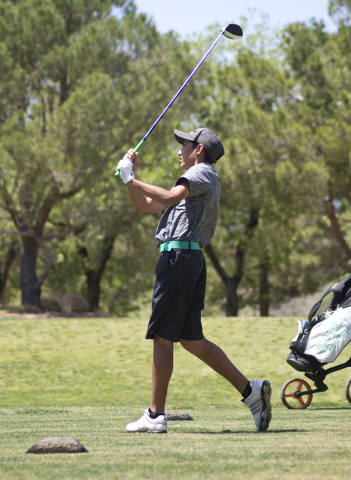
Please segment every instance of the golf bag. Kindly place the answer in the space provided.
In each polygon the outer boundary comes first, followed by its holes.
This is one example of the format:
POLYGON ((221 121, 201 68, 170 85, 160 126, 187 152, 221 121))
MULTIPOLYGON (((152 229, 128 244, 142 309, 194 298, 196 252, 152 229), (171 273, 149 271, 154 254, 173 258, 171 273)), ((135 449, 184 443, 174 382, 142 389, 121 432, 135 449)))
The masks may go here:
POLYGON ((351 340, 351 275, 330 287, 322 297, 312 308, 308 316, 308 321, 303 321, 299 320, 299 331, 296 337, 292 341, 290 346, 291 352, 287 358, 287 362, 294 368, 299 371, 306 372, 316 372, 324 365, 334 361, 351 340), (326 310, 318 315, 316 315, 321 305, 324 298, 329 294, 333 294, 332 300, 326 310))

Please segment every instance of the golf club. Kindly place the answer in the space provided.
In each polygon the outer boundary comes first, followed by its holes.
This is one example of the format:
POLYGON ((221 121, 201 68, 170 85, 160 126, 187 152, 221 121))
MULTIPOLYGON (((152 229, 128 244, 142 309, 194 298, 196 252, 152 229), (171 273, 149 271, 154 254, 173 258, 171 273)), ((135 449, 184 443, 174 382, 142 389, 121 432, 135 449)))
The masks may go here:
MULTIPOLYGON (((209 49, 204 55, 200 61, 185 81, 169 103, 160 115, 135 148, 134 151, 137 152, 150 134, 177 98, 181 92, 189 82, 194 75, 210 53, 219 41, 223 35, 231 39, 241 39, 243 35, 242 29, 239 25, 233 24, 229 24, 221 29, 221 33, 209 49)), ((114 175, 119 178, 120 173, 117 169, 114 175)))

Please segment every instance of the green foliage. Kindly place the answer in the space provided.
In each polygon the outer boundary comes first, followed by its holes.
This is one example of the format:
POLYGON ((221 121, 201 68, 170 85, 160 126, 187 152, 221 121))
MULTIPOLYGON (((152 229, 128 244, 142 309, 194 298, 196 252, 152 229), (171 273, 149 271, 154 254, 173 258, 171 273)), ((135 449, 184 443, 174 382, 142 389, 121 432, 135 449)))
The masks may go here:
MULTIPOLYGON (((32 288, 35 295, 40 295, 40 287, 48 272, 49 263, 38 280, 36 274, 36 250, 28 251, 28 235, 44 248, 42 242, 44 229, 47 238, 62 236, 62 232, 48 227, 47 222, 53 206, 63 200, 71 197, 92 181, 93 176, 103 171, 110 157, 119 147, 115 125, 123 122, 122 98, 115 86, 116 79, 125 73, 129 61, 128 52, 117 47, 124 39, 123 14, 120 21, 109 15, 110 2, 76 1, 74 5, 43 0, 36 0, 32 2, 3 2, 1 6, 4 32, 0 39, 0 54, 3 60, 0 88, 4 93, 0 110, 0 136, 1 166, 0 191, 3 203, 2 207, 22 237, 24 252, 21 271, 22 289, 32 288)), ((136 17, 132 7, 122 13, 131 15, 140 26, 139 33, 140 43, 145 47, 155 31, 143 18, 136 17)), ((135 58, 143 56, 143 50, 137 47, 135 58)), ((126 2, 115 2, 115 6, 121 6, 126 2)))
MULTIPOLYGON (((170 91, 183 80, 188 69, 187 61, 192 58, 187 44, 181 44, 172 33, 162 38, 144 15, 138 15, 132 2, 115 2, 112 6, 121 8, 118 16, 111 15, 109 2, 74 2, 74 8, 65 3, 37 0, 32 2, 2 3, 3 34, 0 38, 1 76, 0 88, 4 93, 0 107, 0 136, 1 166, 0 191, 3 202, 2 207, 17 230, 23 233, 28 232, 39 242, 43 238, 51 241, 50 251, 57 254, 57 263, 52 272, 51 286, 60 285, 60 292, 64 289, 66 271, 62 269, 67 257, 62 239, 73 233, 77 247, 72 265, 79 264, 78 250, 83 247, 89 253, 83 264, 85 272, 95 270, 101 259, 103 245, 124 234, 124 242, 131 244, 130 237, 143 238, 139 233, 148 221, 140 223, 132 212, 123 184, 117 184, 113 175, 114 167, 126 150, 136 144, 169 98, 170 91)), ((196 90, 193 86, 175 108, 145 147, 145 166, 152 162, 152 166, 168 152, 165 133, 179 110, 189 111, 192 103, 189 99, 196 90)), ((77 273, 67 279, 67 288, 82 292, 82 270, 72 267, 77 273)), ((32 277, 27 284, 36 284, 36 261, 39 268, 47 268, 34 253, 32 277)), ((136 264, 140 263, 145 242, 137 249, 133 248, 125 258, 137 257, 136 264)), ((123 268, 127 271, 132 265, 117 257, 115 261, 124 263, 123 268)), ((123 275, 117 279, 117 284, 130 285, 123 275)), ((111 299, 105 301, 104 308, 112 308, 111 299)), ((160 180, 166 175, 162 168, 158 176, 160 180)), ((150 281, 146 281, 142 290, 150 287, 150 281)), ((135 284, 134 296, 139 292, 135 284)), ((125 295, 125 306, 130 297, 125 295)))
MULTIPOLYGON (((322 192, 328 175, 317 159, 310 129, 302 123, 296 113, 300 99, 296 91, 296 84, 278 60, 263 56, 248 48, 243 48, 238 53, 234 61, 216 67, 216 95, 208 99, 208 124, 214 131, 219 132, 227 153, 216 166, 221 179, 221 207, 217 231, 213 241, 213 246, 226 268, 227 275, 233 276, 237 267, 236 252, 239 246, 245 250, 246 262, 243 290, 252 291, 252 295, 243 294, 240 303, 241 308, 248 302, 257 302, 258 270, 260 264, 265 264, 278 277, 283 264, 289 264, 296 246, 292 240, 307 221, 318 218, 320 207, 321 196, 314 193, 322 192), (251 211, 259 211, 259 223, 251 237, 246 236, 251 211), (311 178, 314 186, 311 192, 311 178)), ((280 281, 271 284, 273 299, 281 287, 280 281)), ((211 285, 210 290, 223 296, 223 291, 211 285)))
POLYGON ((329 13, 341 26, 346 25, 344 26, 349 26, 351 15, 351 4, 350 0, 330 0, 329 5, 329 13))
MULTIPOLYGON (((317 162, 318 167, 324 172, 324 188, 320 185, 321 190, 319 196, 321 216, 328 216, 340 246, 342 238, 348 238, 348 213, 350 202, 350 130, 351 120, 349 112, 349 104, 351 88, 350 79, 350 51, 349 47, 350 29, 348 22, 350 10, 350 2, 340 1, 330 1, 329 12, 339 21, 339 28, 336 34, 328 34, 322 25, 312 21, 310 25, 295 23, 286 29, 284 39, 284 48, 294 76, 298 80, 304 100, 297 111, 300 120, 311 132, 312 156, 317 162)), ((344 255, 344 269, 348 261, 342 251, 334 254, 341 260, 344 255)), ((329 236, 326 231, 325 245, 330 244, 329 236)), ((331 258, 328 253, 329 247, 326 251, 326 258, 331 258)), ((326 223, 321 219, 319 226, 326 223)), ((338 269, 335 263, 333 270, 338 269)))
MULTIPOLYGON (((172 32, 160 35, 151 21, 138 12, 134 2, 29 0, 1 2, 0 9, 0 184, 1 231, 9 237, 1 239, 0 258, 4 259, 14 231, 20 234, 25 259, 29 233, 40 246, 28 284, 41 287, 44 295, 59 300, 66 293, 74 292, 91 296, 89 282, 93 275, 96 286, 101 284, 100 309, 121 314, 135 309, 150 296, 157 253, 153 236, 158 217, 137 215, 130 204, 124 185, 113 177, 115 165, 125 152, 139 142, 212 42, 219 25, 212 25, 205 34, 190 41, 182 41, 172 32), (44 281, 54 258, 49 277, 44 281)), ((350 46, 350 5, 348 1, 332 0, 329 9, 338 26, 337 34, 329 34, 322 22, 294 23, 281 32, 272 31, 264 17, 244 42, 220 42, 140 150, 137 178, 170 189, 181 174, 176 153, 178 148, 172 134, 172 128, 190 129, 203 125, 216 131, 224 143, 226 154, 216 166, 222 183, 221 208, 213 249, 229 276, 236 272, 238 247, 245 253, 245 267, 240 290, 240 306, 256 307, 259 300, 260 272, 263 267, 269 272, 270 298, 280 302, 286 295, 297 294, 325 284, 330 278, 340 275, 347 262, 333 240, 327 218, 332 195, 339 225, 345 237, 349 237, 350 185, 350 46), (247 234, 252 211, 258 214, 258 225, 247 234)), ((209 272, 207 313, 220 311, 224 303, 225 289, 209 263, 209 272)), ((17 297, 19 266, 23 291, 24 262, 17 257, 8 280, 8 302, 17 297)))

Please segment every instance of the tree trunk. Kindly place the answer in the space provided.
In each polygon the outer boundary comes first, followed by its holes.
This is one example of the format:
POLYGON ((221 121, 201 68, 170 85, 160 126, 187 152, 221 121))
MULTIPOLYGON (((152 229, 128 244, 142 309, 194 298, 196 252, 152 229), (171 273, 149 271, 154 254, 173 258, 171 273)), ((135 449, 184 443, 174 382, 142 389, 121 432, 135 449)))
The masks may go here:
POLYGON ((100 285, 102 273, 96 272, 91 270, 86 272, 87 284, 87 297, 89 304, 89 311, 94 312, 98 311, 99 309, 100 289, 100 285))
POLYGON ((333 200, 334 202, 334 194, 332 184, 331 182, 328 182, 328 191, 329 195, 326 201, 327 207, 326 212, 331 224, 332 229, 339 244, 342 249, 346 253, 347 257, 351 259, 351 250, 346 241, 343 234, 341 229, 337 218, 335 214, 335 210, 333 200))
POLYGON ((7 253, 6 258, 4 269, 2 272, 1 263, 0 266, 0 303, 1 305, 4 301, 4 293, 6 286, 7 280, 11 266, 14 260, 17 253, 18 248, 18 244, 17 241, 13 241, 7 253))
POLYGON ((40 297, 41 289, 37 286, 38 280, 36 273, 36 267, 38 251, 39 246, 37 241, 30 237, 22 237, 22 248, 20 266, 20 280, 22 296, 22 305, 28 304, 36 306, 40 308, 40 297))
POLYGON ((236 268, 235 272, 233 276, 227 278, 226 283, 227 300, 226 305, 226 316, 238 316, 239 308, 238 294, 237 291, 242 278, 244 273, 244 265, 245 251, 239 243, 237 248, 235 256, 236 264, 236 268))
POLYGON ((104 238, 99 260, 95 269, 89 267, 89 262, 86 261, 89 259, 89 253, 86 247, 83 246, 79 248, 78 252, 81 257, 87 281, 87 298, 89 305, 89 311, 94 312, 99 311, 100 288, 100 284, 104 269, 112 251, 115 240, 117 236, 117 232, 115 231, 104 238))
POLYGON ((261 263, 260 268, 260 290, 259 294, 260 314, 261 317, 269 317, 269 292, 268 271, 268 267, 265 263, 261 263))
POLYGON ((226 284, 226 316, 238 316, 238 310, 239 306, 238 301, 238 296, 237 291, 239 283, 234 277, 231 277, 227 279, 226 284))
POLYGON ((244 238, 240 240, 235 253, 235 258, 236 268, 233 276, 229 277, 221 265, 210 244, 205 247, 205 249, 210 258, 213 265, 226 287, 226 316, 238 316, 239 306, 237 289, 244 274, 244 265, 246 244, 252 237, 254 230, 258 224, 259 209, 251 209, 250 214, 250 219, 246 229, 244 238))

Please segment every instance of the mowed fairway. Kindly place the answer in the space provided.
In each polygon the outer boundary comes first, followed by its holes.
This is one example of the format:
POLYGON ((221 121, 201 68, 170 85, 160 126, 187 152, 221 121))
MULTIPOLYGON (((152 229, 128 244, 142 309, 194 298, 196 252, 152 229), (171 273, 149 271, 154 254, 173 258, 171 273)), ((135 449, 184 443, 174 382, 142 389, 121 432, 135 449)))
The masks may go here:
MULTIPOLYGON (((170 422, 168 435, 126 434, 124 424, 139 417, 149 401, 152 342, 144 340, 147 319, 122 318, 118 319, 14 319, 0 320, 0 479, 76 479, 121 479, 230 478, 251 479, 261 478, 308 479, 342 479, 350 478, 351 464, 351 406, 344 396, 344 385, 351 372, 347 369, 327 377, 328 393, 316 394, 310 407, 303 411, 290 411, 281 404, 280 390, 283 383, 290 378, 303 377, 285 362, 291 340, 297 329, 296 319, 261 318, 204 318, 205 335, 220 345, 249 378, 268 378, 273 385, 273 419, 270 430, 265 434, 256 434, 252 418, 247 408, 240 403, 240 396, 225 381, 178 346, 175 350, 175 371, 170 385, 167 409, 185 409, 195 420, 187 422, 170 422), (40 438, 50 436, 71 436, 77 439, 89 450, 88 454, 64 455, 24 455, 25 451, 40 438)), ((336 362, 346 361, 350 356, 349 346, 336 362)))

